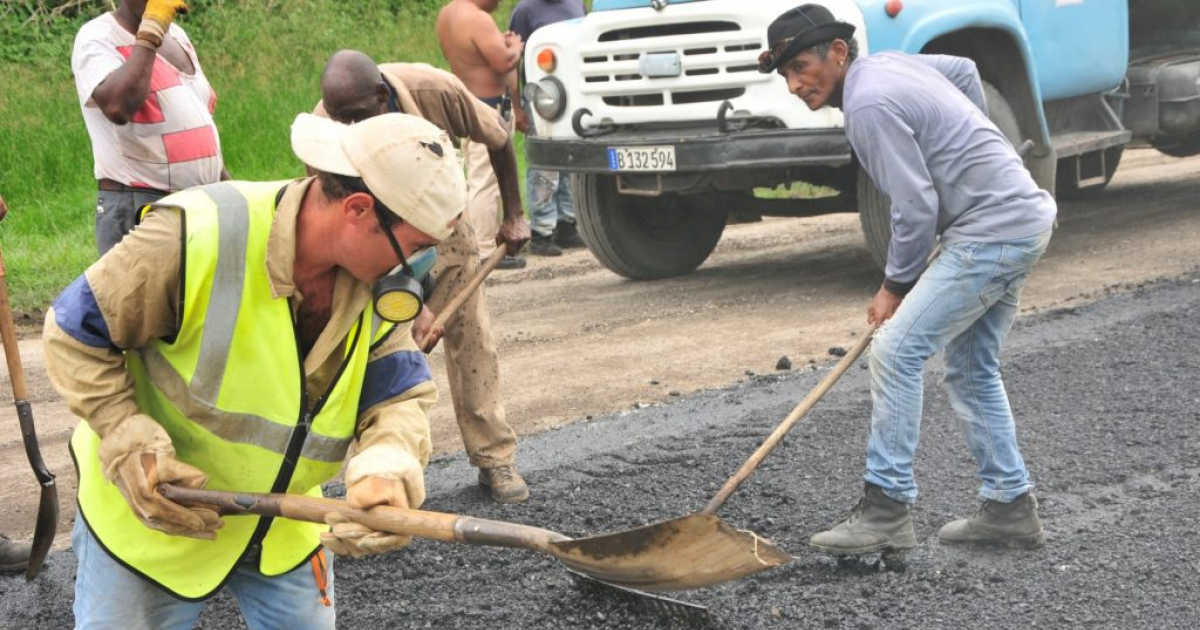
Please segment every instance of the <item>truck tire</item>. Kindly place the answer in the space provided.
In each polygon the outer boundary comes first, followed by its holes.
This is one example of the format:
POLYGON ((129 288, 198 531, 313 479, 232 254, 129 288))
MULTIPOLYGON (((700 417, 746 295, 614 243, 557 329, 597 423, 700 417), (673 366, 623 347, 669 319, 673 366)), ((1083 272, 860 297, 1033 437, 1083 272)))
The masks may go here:
POLYGON ((1055 193, 1056 198, 1062 200, 1073 200, 1086 199, 1098 194, 1104 190, 1114 175, 1122 157, 1125 145, 1118 145, 1104 149, 1105 171, 1105 182, 1081 188, 1073 181, 1074 177, 1069 175, 1067 168, 1073 168, 1073 164, 1070 159, 1060 160, 1057 172, 1057 179, 1055 193))
POLYGON ((1200 132, 1194 132, 1180 137, 1162 138, 1155 138, 1150 140, 1151 144, 1155 149, 1164 154, 1173 157, 1183 158, 1200 154, 1200 132))
MULTIPOLYGON (((881 270, 886 269, 888 251, 891 235, 890 199, 879 190, 864 169, 860 166, 858 171, 857 194, 860 222, 872 257, 881 270)), ((994 86, 985 81, 983 86, 990 119, 1009 140, 1015 146, 1019 146, 1022 140, 1019 124, 1015 114, 1005 98, 994 86)))
POLYGON ((617 192, 616 177, 590 174, 574 174, 572 178, 571 187, 576 209, 578 227, 587 246, 600 262, 615 273, 636 280, 663 278, 691 272, 707 259, 720 239, 726 223, 726 213, 704 208, 700 199, 692 199, 669 193, 656 197, 624 195, 617 192))

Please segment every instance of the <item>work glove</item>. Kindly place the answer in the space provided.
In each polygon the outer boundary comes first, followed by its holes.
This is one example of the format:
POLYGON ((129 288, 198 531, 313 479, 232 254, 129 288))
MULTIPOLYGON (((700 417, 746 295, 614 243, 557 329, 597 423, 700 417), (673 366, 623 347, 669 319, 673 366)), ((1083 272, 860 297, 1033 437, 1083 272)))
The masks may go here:
MULTIPOLYGON (((423 503, 425 496, 423 473, 419 460, 409 452, 381 445, 368 448, 351 459, 347 466, 346 478, 347 490, 347 504, 353 508, 365 510, 381 505, 415 509, 423 503)), ((355 558, 401 549, 411 543, 411 536, 380 532, 335 513, 328 513, 325 519, 332 531, 321 534, 323 544, 337 555, 355 558)))
POLYGON ((188 8, 184 0, 148 0, 137 33, 137 39, 140 44, 156 49, 160 47, 168 29, 177 13, 186 13, 188 8))
POLYGON ((159 483, 167 483, 192 488, 202 488, 208 479, 200 470, 175 459, 175 451, 165 430, 149 416, 136 414, 114 426, 100 441, 99 454, 106 478, 117 486, 138 519, 148 527, 168 534, 203 539, 214 539, 216 530, 224 525, 215 510, 197 507, 188 508, 168 500, 156 491, 159 483))

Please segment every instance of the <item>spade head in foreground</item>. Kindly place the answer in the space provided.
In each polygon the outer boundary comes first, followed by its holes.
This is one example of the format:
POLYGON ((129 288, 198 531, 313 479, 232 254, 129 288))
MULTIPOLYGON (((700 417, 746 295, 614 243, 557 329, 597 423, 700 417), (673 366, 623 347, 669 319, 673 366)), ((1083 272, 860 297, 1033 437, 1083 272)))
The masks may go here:
POLYGON ((586 575, 612 584, 649 592, 666 592, 705 587, 737 579, 790 562, 794 558, 752 532, 734 529, 714 515, 693 514, 687 516, 617 533, 550 543, 551 553, 563 564, 586 575))

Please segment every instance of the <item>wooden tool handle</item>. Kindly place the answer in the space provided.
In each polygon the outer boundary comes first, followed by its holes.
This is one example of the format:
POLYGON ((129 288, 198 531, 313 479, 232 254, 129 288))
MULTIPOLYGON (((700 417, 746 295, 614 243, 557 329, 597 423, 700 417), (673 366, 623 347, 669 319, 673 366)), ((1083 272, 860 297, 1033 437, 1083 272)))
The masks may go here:
POLYGON ((3 345, 15 402, 20 402, 28 399, 27 387, 21 362, 13 317, 11 309, 4 265, 2 255, 0 255, 0 335, 3 339, 3 345))
POLYGON ((184 505, 215 507, 223 515, 252 514, 324 524, 327 513, 335 513, 377 531, 442 541, 546 551, 549 543, 569 539, 559 534, 534 527, 444 513, 387 506, 379 506, 366 510, 353 509, 345 501, 300 495, 243 493, 198 489, 162 484, 158 489, 164 497, 184 505))
MULTIPOLYGON (((506 247, 501 243, 483 263, 464 288, 460 290, 436 316, 430 327, 431 331, 446 324, 450 317, 454 314, 482 283, 501 261, 506 253, 506 247)), ((427 334, 421 341, 420 348, 424 351, 429 352, 430 335, 427 334)))
POLYGON ((876 327, 871 327, 837 364, 834 368, 793 410, 734 475, 730 478, 701 512, 707 514, 714 514, 772 451, 790 430, 797 423, 812 409, 862 353, 870 342, 876 327))

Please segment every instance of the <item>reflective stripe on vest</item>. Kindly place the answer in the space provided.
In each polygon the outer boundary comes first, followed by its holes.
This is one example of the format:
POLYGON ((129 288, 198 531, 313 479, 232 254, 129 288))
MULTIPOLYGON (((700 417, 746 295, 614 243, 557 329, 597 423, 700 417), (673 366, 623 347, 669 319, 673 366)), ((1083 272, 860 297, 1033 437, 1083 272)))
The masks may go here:
MULTIPOLYGON (((385 337, 392 325, 378 324, 369 304, 346 338, 341 367, 318 409, 303 413, 304 379, 290 304, 286 299, 272 297, 264 259, 275 208, 276 195, 286 182, 259 184, 227 182, 175 193, 159 204, 181 208, 184 238, 181 319, 176 336, 127 353, 126 365, 134 379, 139 410, 156 419, 169 432, 179 459, 206 472, 212 489, 266 492, 286 480, 286 492, 320 497, 320 484, 336 476, 354 435, 359 400, 371 346, 385 337), (297 457, 286 453, 298 430, 308 432, 297 457)), ((169 536, 142 526, 116 488, 104 478, 97 455, 99 439, 83 422, 71 440, 80 476, 80 511, 104 549, 129 568, 183 599, 203 599, 219 589, 256 537, 256 531, 265 518, 228 515, 214 542, 169 536)), ((326 526, 275 518, 257 539, 261 541, 260 572, 278 576, 304 563, 319 545, 319 534, 326 526)))

